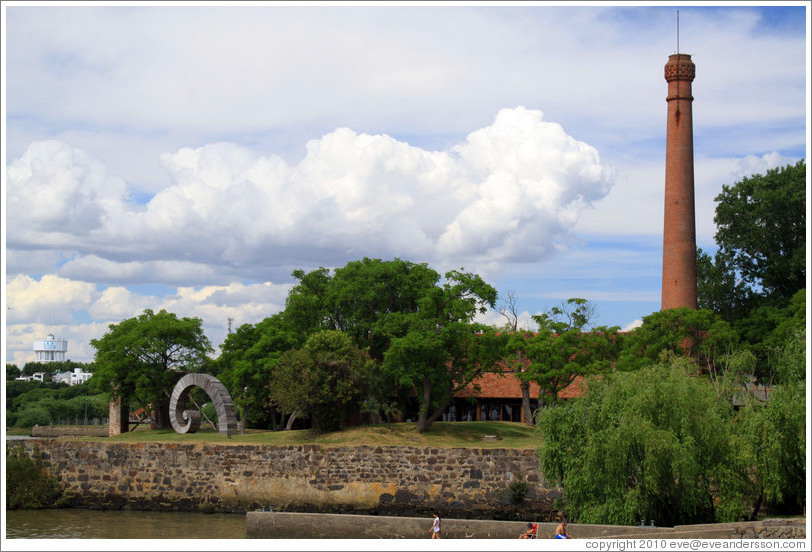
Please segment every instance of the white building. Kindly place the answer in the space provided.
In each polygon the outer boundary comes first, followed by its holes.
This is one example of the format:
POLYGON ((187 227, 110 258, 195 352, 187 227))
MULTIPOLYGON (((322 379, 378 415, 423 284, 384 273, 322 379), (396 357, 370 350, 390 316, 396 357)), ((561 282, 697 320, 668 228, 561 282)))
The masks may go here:
POLYGON ((61 339, 56 339, 53 334, 49 334, 44 338, 34 340, 33 348, 35 355, 35 361, 43 363, 66 360, 67 346, 67 340, 61 339))
POLYGON ((31 381, 33 380, 43 382, 44 380, 44 372, 36 372, 29 376, 22 375, 14 379, 21 381, 31 381))
POLYGON ((88 372, 84 372, 82 368, 76 368, 71 372, 62 372, 58 373, 53 376, 53 381, 57 383, 64 383, 70 385, 75 385, 84 383, 92 377, 92 373, 88 372))

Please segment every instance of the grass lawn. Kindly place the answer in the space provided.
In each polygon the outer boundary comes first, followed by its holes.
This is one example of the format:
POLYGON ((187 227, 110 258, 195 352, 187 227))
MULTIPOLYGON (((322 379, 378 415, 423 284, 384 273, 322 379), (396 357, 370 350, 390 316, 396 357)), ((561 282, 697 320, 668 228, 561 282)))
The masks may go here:
MULTIPOLYGON (((119 442, 168 442, 201 443, 288 445, 318 444, 325 447, 360 446, 468 447, 489 448, 526 448, 535 449, 538 445, 538 436, 535 429, 519 423, 509 422, 435 422, 427 433, 421 434, 416 433, 414 423, 399 423, 347 428, 331 433, 318 434, 310 430, 280 431, 248 430, 243 435, 234 435, 230 439, 209 428, 193 434, 178 434, 172 429, 137 431, 112 437, 105 437, 104 441, 119 442), (485 436, 497 436, 499 440, 485 440, 485 436)), ((93 440, 99 439, 88 437, 82 439, 93 440)))

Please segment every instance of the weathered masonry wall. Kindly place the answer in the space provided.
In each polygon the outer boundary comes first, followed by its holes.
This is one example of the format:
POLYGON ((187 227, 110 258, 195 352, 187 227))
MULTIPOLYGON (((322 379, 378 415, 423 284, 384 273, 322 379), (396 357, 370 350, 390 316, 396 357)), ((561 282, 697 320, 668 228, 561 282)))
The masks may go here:
POLYGON ((58 477, 75 507, 231 512, 270 509, 277 511, 363 513, 386 515, 424 515, 434 507, 448 517, 552 520, 552 501, 560 496, 559 490, 546 488, 540 476, 538 458, 534 450, 401 447, 352 447, 288 446, 91 442, 51 439, 24 440, 23 445, 30 455, 37 449, 48 472, 58 477), (510 487, 512 480, 526 483, 526 497, 520 504, 513 504, 510 487))

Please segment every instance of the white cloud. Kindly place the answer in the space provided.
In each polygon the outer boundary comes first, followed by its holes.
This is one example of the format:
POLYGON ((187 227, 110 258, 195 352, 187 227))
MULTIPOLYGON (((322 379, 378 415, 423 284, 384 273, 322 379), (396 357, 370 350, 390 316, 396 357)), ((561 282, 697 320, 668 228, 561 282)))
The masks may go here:
POLYGON ((108 219, 122 209, 120 205, 126 193, 126 186, 123 180, 108 176, 103 165, 83 152, 59 141, 33 142, 21 157, 13 161, 7 169, 8 226, 11 246, 17 241, 28 244, 35 243, 60 248, 68 247, 76 237, 84 237, 108 224, 108 219))
POLYGON ((28 246, 71 248, 73 240, 82 240, 82 249, 94 248, 94 253, 71 258, 60 270, 66 276, 122 282, 130 281, 201 282, 220 279, 236 266, 279 266, 281 253, 295 249, 300 257, 314 264, 322 262, 325 249, 345 255, 397 256, 468 261, 541 260, 568 240, 579 215, 608 193, 612 172, 602 164, 595 149, 568 136, 560 125, 544 121, 541 112, 521 108, 501 110, 492 125, 471 133, 464 142, 446 152, 430 152, 383 135, 360 134, 341 128, 307 144, 306 158, 293 167, 277 156, 263 157, 244 147, 222 142, 161 157, 173 183, 159 192, 144 208, 123 202, 126 192, 119 180, 108 178, 102 166, 82 152, 58 142, 36 143, 7 172, 16 212, 41 212, 33 217, 17 216, 10 227, 10 245, 28 246), (43 209, 39 198, 69 195, 69 199, 43 209), (49 166, 52 179, 38 176, 37 167, 49 166))
POLYGON ((19 321, 36 321, 43 324, 47 323, 62 324, 73 321, 72 310, 82 310, 90 306, 98 294, 93 284, 68 280, 54 275, 45 275, 39 280, 23 275, 16 275, 6 283, 6 298, 9 308, 7 314, 8 319, 12 324, 19 321))
POLYGON ((643 325, 643 321, 641 319, 637 319, 635 320, 624 327, 623 327, 621 331, 626 332, 632 331, 633 330, 643 325))

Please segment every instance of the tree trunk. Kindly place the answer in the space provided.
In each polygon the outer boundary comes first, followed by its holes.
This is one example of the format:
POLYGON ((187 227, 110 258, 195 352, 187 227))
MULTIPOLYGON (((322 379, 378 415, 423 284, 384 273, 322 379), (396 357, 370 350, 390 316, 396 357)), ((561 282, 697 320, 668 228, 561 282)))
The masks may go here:
POLYGON ((755 504, 751 515, 749 519, 749 521, 755 521, 759 511, 760 510, 763 498, 763 493, 764 492, 760 493, 755 504))
POLYGON ((423 379, 423 394, 420 406, 418 419, 416 429, 417 433, 423 433, 428 430, 430 423, 428 420, 428 411, 430 407, 431 395, 430 377, 427 374, 423 379))
POLYGON ((441 404, 439 408, 428 418, 426 422, 426 426, 425 430, 428 430, 433 422, 437 420, 442 414, 451 402, 451 399, 449 398, 441 404))
POLYGON ((286 425, 285 430, 291 430, 294 422, 298 414, 298 411, 294 411, 290 416, 288 420, 286 425))
POLYGON ((520 386, 522 394, 522 407, 524 415, 526 425, 533 426, 534 424, 533 414, 531 409, 530 400, 530 382, 521 382, 520 386))
POLYGON ((155 415, 154 418, 157 429, 167 429, 172 427, 170 422, 169 409, 169 401, 163 398, 160 402, 153 404, 153 411, 155 415))

